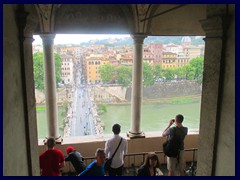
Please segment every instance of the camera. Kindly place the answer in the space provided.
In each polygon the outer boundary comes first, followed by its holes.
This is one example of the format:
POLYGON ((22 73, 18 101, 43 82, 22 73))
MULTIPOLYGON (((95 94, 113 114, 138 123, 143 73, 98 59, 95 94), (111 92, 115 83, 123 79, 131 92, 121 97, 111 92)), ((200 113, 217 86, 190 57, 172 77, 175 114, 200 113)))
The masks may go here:
POLYGON ((172 119, 173 124, 175 121, 175 119, 172 119))

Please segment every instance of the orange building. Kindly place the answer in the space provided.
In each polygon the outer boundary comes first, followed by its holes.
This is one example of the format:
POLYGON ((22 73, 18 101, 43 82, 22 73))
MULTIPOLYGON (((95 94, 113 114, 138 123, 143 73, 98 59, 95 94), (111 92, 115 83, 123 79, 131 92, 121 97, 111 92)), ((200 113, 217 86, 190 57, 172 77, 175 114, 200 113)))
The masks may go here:
POLYGON ((99 67, 106 64, 109 64, 109 60, 107 59, 105 59, 101 56, 92 56, 86 59, 87 80, 87 82, 91 84, 96 84, 101 82, 102 81, 99 74, 99 67))

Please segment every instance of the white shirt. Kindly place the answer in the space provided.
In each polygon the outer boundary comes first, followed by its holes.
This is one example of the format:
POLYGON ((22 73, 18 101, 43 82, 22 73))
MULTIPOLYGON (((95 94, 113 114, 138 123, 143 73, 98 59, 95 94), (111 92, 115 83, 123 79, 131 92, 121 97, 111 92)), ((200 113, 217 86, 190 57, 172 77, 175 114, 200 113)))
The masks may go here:
MULTIPOLYGON (((111 167, 114 168, 118 168, 124 164, 124 160, 123 158, 126 153, 127 155, 128 145, 127 141, 124 137, 117 151, 114 156, 113 160, 112 161, 111 167)), ((120 142, 121 138, 122 137, 118 135, 114 135, 114 137, 113 137, 107 141, 106 140, 105 146, 106 157, 111 158, 117 147, 120 142)))

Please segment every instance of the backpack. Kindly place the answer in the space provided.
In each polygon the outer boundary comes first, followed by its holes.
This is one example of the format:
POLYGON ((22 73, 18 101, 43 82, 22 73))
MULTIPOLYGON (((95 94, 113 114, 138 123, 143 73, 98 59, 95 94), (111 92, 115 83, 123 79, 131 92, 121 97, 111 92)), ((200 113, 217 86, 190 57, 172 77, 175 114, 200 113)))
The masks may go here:
POLYGON ((182 141, 180 137, 176 135, 176 127, 173 127, 173 137, 172 137, 163 143, 163 151, 166 156, 171 157, 178 158, 180 150, 181 142, 182 141))

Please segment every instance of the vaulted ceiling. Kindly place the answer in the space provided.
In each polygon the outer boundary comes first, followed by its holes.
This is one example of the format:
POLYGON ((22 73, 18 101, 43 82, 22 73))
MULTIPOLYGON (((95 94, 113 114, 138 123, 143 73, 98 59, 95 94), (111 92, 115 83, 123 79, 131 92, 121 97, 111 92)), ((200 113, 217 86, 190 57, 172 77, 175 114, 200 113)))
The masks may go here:
POLYGON ((149 35, 204 35, 204 33, 199 22, 199 20, 206 18, 206 5, 178 4, 34 4, 36 5, 27 4, 24 9, 29 12, 28 21, 28 26, 27 24, 28 31, 32 30, 34 34, 45 33, 69 34, 73 33, 76 34, 80 33, 93 34, 126 34, 143 33, 149 35))

